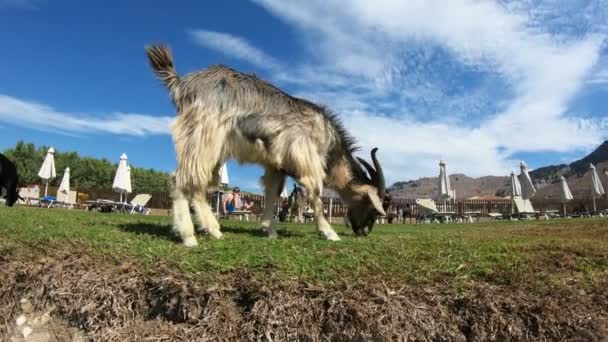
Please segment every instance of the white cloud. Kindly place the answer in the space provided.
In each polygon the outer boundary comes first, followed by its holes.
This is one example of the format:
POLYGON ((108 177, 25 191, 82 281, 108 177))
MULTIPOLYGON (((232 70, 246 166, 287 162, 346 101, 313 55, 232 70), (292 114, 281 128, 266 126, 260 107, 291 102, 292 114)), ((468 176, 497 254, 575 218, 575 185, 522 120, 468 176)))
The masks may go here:
POLYGON ((275 68, 279 65, 274 59, 252 45, 244 39, 227 33, 223 33, 198 29, 200 30, 190 30, 189 33, 194 41, 198 44, 205 47, 225 54, 233 58, 245 61, 263 69, 271 69, 275 68))
MULTIPOLYGON (((595 120, 574 115, 569 110, 570 102, 582 88, 601 55, 607 32, 599 22, 608 12, 597 4, 605 0, 587 1, 583 11, 567 19, 554 20, 553 16, 563 10, 561 2, 508 1, 506 5, 488 1, 461 0, 457 1, 423 0, 400 1, 382 0, 373 1, 355 0, 346 5, 340 1, 312 0, 306 2, 278 0, 253 0, 298 30, 309 50, 308 78, 301 67, 292 69, 296 77, 274 77, 281 82, 299 79, 299 94, 323 101, 340 111, 346 124, 366 147, 379 146, 393 181, 436 173, 436 162, 441 156, 451 161, 451 171, 475 175, 488 174, 506 174, 512 163, 508 156, 520 152, 566 152, 595 146, 608 136, 608 127, 595 120), (488 80, 482 85, 466 85, 468 75, 488 80), (437 51, 445 51, 444 55, 437 57, 437 51)), ((603 80, 603 74, 599 74, 595 81, 603 80)))
POLYGON ((608 69, 604 69, 606 70, 601 70, 596 73, 592 75, 588 81, 588 83, 593 84, 608 84, 608 69))
POLYGON ((480 176, 490 174, 504 174, 509 167, 509 162, 505 156, 498 152, 495 140, 478 129, 462 128, 439 122, 425 123, 404 120, 395 118, 371 116, 362 112, 352 112, 347 114, 348 120, 344 121, 347 129, 357 136, 363 149, 357 153, 369 160, 369 154, 372 147, 379 147, 378 155, 384 166, 387 179, 391 183, 397 181, 411 179, 423 176, 434 176, 438 171, 438 160, 443 159, 448 160, 451 172, 464 172, 471 176, 480 176))
POLYGON ((95 116, 84 113, 64 113, 45 105, 0 94, 0 122, 13 125, 67 134, 94 133, 107 133, 124 135, 139 136, 169 133, 169 126, 174 117, 161 117, 142 114, 124 113, 112 113, 104 117, 95 116))

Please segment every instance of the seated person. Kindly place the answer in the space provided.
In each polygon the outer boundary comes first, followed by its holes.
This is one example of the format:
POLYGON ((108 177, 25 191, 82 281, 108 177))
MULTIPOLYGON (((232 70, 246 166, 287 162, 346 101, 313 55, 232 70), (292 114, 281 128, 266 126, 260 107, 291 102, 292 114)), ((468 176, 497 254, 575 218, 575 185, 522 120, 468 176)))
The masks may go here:
POLYGON ((229 213, 229 212, 249 210, 253 206, 253 202, 247 202, 244 204, 240 193, 240 189, 236 186, 231 193, 227 194, 223 202, 223 209, 225 213, 229 213))

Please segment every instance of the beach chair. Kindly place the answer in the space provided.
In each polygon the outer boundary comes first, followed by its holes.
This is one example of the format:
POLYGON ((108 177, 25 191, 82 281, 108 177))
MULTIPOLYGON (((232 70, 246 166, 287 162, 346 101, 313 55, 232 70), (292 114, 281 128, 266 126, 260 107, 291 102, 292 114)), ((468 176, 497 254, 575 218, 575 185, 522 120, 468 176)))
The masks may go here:
POLYGON ((435 201, 431 199, 416 199, 416 203, 421 211, 424 215, 422 215, 425 222, 430 223, 430 221, 437 222, 451 222, 455 212, 441 211, 437 208, 435 201))
POLYGON ((149 194, 138 194, 128 203, 124 205, 125 210, 132 214, 136 212, 146 215, 149 215, 150 209, 146 207, 147 203, 148 203, 152 196, 149 194))
POLYGON ((40 193, 38 188, 20 188, 19 190, 19 194, 20 198, 17 203, 21 205, 25 205, 32 206, 38 205, 39 200, 40 196, 40 193))
POLYGON ((526 219, 531 219, 531 217, 537 217, 540 213, 537 211, 535 211, 529 199, 525 199, 520 196, 514 196, 513 199, 514 208, 516 212, 516 217, 526 219))
POLYGON ((58 192, 56 197, 57 199, 55 203, 56 204, 69 209, 73 209, 73 208, 76 203, 77 191, 72 190, 68 193, 66 193, 59 191, 58 192))

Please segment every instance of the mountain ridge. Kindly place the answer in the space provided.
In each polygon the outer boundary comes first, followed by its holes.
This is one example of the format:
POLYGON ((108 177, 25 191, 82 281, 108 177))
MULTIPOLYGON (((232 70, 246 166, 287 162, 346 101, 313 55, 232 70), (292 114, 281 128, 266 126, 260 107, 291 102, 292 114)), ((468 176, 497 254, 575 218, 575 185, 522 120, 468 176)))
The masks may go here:
MULTIPOLYGON (((561 193, 560 176, 565 177, 575 198, 578 197, 585 198, 590 196, 590 182, 587 178, 590 163, 594 164, 601 179, 604 184, 608 181, 608 177, 604 174, 608 169, 608 139, 602 143, 591 153, 584 157, 568 164, 548 165, 530 171, 530 176, 537 190, 536 198, 558 199, 561 193)), ((509 197, 511 184, 509 176, 485 176, 474 178, 461 173, 449 175, 452 188, 456 190, 456 199, 466 199, 478 197, 487 198, 509 197)), ((436 198, 438 177, 423 177, 416 180, 394 182, 388 189, 394 198, 436 198)))

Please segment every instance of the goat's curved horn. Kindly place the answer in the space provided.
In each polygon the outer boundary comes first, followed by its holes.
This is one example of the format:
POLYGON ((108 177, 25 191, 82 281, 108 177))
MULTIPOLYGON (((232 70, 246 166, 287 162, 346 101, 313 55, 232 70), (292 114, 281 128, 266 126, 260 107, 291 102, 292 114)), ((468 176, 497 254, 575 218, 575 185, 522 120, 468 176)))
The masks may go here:
POLYGON ((382 168, 376 156, 376 153, 378 149, 377 147, 376 147, 371 150, 371 156, 375 169, 375 177, 371 178, 378 187, 379 194, 381 198, 383 198, 385 194, 385 180, 382 168))
POLYGON ((376 177, 376 172, 374 168, 366 161, 362 158, 358 157, 357 158, 361 164, 362 164, 369 174, 370 177, 373 182, 376 177))

